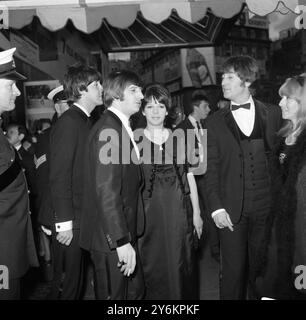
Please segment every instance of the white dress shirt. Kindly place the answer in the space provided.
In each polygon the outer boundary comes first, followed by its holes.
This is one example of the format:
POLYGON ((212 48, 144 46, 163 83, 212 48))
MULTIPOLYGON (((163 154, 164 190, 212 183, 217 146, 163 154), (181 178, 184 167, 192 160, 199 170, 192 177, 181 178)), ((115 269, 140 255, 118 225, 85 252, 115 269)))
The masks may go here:
MULTIPOLYGON (((250 103, 250 109, 239 108, 239 109, 232 111, 231 111, 236 122, 242 133, 249 137, 251 134, 253 130, 255 121, 255 107, 253 99, 251 95, 250 95, 249 99, 242 104, 250 103)), ((237 103, 231 102, 231 105, 238 105, 237 103)))
POLYGON ((109 107, 108 110, 112 112, 118 116, 121 121, 123 125, 127 131, 133 144, 134 149, 136 153, 138 160, 140 159, 140 155, 138 147, 134 139, 133 131, 132 130, 130 126, 129 118, 119 110, 113 107, 109 107))

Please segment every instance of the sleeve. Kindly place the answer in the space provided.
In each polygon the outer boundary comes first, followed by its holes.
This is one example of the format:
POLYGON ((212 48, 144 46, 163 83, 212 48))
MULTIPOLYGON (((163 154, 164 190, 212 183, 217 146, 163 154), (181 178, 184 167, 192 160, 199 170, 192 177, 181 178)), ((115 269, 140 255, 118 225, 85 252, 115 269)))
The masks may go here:
POLYGON ((78 129, 77 122, 71 117, 67 115, 60 118, 51 132, 50 139, 50 170, 49 174, 52 203, 55 210, 55 219, 57 223, 64 222, 75 219, 72 200, 73 202, 72 185, 72 179, 75 155, 77 147, 78 135, 78 129))
POLYGON ((206 193, 205 191, 206 197, 206 202, 208 205, 208 212, 211 213, 219 209, 225 208, 224 207, 221 202, 220 195, 220 184, 219 186, 220 181, 219 174, 220 158, 218 145, 216 137, 216 133, 214 131, 213 124, 207 122, 207 171, 204 177, 204 182, 206 193))
POLYGON ((123 166, 120 162, 121 151, 121 145, 119 141, 119 134, 114 129, 110 140, 102 136, 102 129, 99 136, 94 144, 95 152, 96 179, 95 184, 98 206, 98 218, 99 224, 103 229, 106 238, 111 249, 121 246, 131 241, 131 237, 125 216, 124 210, 128 210, 128 208, 124 208, 122 196, 123 166))

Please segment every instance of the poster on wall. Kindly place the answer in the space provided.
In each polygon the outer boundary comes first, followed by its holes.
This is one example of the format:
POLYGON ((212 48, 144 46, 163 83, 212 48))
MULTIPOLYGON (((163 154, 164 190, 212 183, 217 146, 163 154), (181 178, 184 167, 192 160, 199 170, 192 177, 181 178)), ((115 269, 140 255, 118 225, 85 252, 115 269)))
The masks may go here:
POLYGON ((209 85, 215 84, 214 52, 214 48, 210 47, 205 47, 201 48, 193 48, 181 49, 182 69, 182 76, 183 87, 191 87, 200 88, 204 86, 209 85))
POLYGON ((50 80, 46 81, 37 81, 25 82, 24 85, 25 109, 27 128, 32 128, 35 120, 42 119, 46 119, 46 118, 51 120, 55 112, 53 102, 48 99, 47 96, 50 91, 60 85, 60 82, 57 80, 50 80))

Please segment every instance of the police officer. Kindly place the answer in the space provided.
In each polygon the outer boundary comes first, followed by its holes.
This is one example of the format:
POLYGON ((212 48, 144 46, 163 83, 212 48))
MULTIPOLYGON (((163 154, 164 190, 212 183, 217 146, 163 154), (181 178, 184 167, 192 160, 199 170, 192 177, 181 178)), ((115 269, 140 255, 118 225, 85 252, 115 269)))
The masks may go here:
MULTIPOLYGON (((38 266, 33 236, 29 209, 28 190, 24 174, 18 162, 18 156, 0 128, 0 267, 8 271, 8 285, 6 285, 6 279, 2 279, 3 281, 0 290, 0 300, 11 300, 20 298, 20 279, 27 271, 31 265, 38 266)), ((23 80, 27 79, 16 71, 13 56, 16 48, 11 49, 0 52, 0 116, 3 112, 15 109, 15 98, 21 94, 16 85, 16 80, 23 80)))

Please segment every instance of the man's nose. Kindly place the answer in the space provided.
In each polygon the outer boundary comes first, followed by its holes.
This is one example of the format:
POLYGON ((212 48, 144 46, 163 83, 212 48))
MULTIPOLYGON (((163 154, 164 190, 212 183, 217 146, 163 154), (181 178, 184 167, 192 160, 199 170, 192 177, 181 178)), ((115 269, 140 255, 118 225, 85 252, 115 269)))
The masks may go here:
POLYGON ((13 87, 13 88, 15 96, 20 96, 21 92, 20 91, 16 85, 15 83, 13 87))

